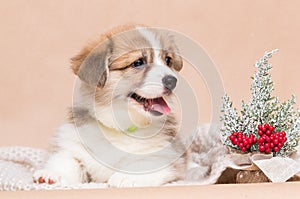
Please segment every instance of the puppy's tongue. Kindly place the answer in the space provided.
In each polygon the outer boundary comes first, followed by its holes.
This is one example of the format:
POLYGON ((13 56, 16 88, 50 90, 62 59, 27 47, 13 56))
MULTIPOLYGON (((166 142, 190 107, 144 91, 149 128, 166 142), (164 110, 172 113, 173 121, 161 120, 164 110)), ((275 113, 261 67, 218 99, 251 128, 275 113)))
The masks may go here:
POLYGON ((147 99, 148 103, 149 110, 153 110, 159 112, 163 114, 169 114, 171 111, 170 107, 167 104, 165 100, 161 97, 160 98, 150 99, 152 100, 148 100, 147 99))

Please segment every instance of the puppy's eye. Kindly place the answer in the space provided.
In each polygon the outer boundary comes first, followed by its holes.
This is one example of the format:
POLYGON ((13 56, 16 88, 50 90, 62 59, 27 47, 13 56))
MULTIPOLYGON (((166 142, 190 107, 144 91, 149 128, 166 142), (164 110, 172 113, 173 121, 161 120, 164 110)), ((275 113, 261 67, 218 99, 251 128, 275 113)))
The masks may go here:
POLYGON ((168 56, 166 56, 165 61, 168 66, 170 65, 172 58, 168 56))
POLYGON ((132 63, 132 67, 137 67, 141 66, 145 64, 145 60, 141 58, 137 60, 132 63))

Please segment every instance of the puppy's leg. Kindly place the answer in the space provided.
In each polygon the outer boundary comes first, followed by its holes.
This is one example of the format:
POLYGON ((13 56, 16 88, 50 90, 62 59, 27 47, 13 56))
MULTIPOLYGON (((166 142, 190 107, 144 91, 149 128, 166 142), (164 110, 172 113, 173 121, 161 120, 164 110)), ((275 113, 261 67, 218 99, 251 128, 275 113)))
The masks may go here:
POLYGON ((35 172, 33 176, 33 180, 38 183, 45 183, 52 184, 56 183, 65 184, 77 184, 82 182, 82 177, 81 179, 82 173, 82 169, 80 163, 80 161, 70 154, 69 154, 65 152, 58 152, 51 155, 46 163, 44 168, 40 170, 35 171, 35 172))
MULTIPOLYGON (((108 181, 109 186, 116 187, 131 187, 154 186, 159 186, 169 182, 181 179, 185 176, 186 165, 185 163, 186 159, 180 156, 180 158, 168 166, 167 165, 161 166, 164 168, 156 168, 159 170, 152 172, 147 172, 139 174, 133 174, 118 172, 112 175, 108 181)), ((152 159, 136 161, 127 165, 124 170, 133 171, 138 168, 143 168, 143 165, 151 165, 155 164, 154 160, 155 161, 165 162, 165 159, 159 159, 157 157, 152 159)))
POLYGON ((130 174, 118 172, 112 175, 108 181, 109 186, 114 187, 142 187, 155 186, 159 186, 168 182, 175 180, 174 170, 171 169, 173 168, 166 168, 152 173, 142 174, 130 174))

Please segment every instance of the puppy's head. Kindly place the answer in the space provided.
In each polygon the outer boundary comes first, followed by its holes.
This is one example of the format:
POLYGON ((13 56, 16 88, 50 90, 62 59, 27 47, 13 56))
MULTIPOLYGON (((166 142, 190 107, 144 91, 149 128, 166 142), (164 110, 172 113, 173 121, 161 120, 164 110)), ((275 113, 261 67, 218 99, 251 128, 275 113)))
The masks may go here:
POLYGON ((117 28, 103 35, 95 42, 83 49, 76 57, 72 58, 72 68, 75 74, 86 84, 95 89, 96 104, 101 108, 108 107, 114 102, 123 103, 141 114, 155 116, 168 115, 171 111, 168 100, 172 97, 177 81, 176 71, 180 71, 182 67, 182 60, 178 53, 178 49, 173 38, 169 33, 146 27, 138 26, 128 26, 117 28))

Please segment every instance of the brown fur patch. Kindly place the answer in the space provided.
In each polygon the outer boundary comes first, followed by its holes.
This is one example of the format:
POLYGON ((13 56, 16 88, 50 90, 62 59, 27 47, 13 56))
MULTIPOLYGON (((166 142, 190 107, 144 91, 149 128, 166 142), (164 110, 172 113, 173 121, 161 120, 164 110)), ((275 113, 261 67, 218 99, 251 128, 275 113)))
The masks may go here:
POLYGON ((89 112, 89 110, 85 108, 81 107, 71 107, 73 108, 69 108, 68 117, 69 122, 72 123, 76 124, 76 126, 80 126, 88 122, 89 121, 94 120, 94 119, 89 112))
POLYGON ((76 158, 73 159, 79 164, 79 165, 81 176, 82 182, 88 183, 93 182, 93 180, 91 174, 87 171, 86 167, 80 159, 76 158))
POLYGON ((185 178, 187 167, 187 163, 189 155, 189 152, 187 152, 183 154, 178 160, 174 162, 172 166, 173 166, 173 167, 176 172, 176 180, 183 180, 185 178))
POLYGON ((180 71, 182 69, 183 65, 182 59, 179 53, 179 50, 177 46, 175 45, 171 45, 169 44, 174 44, 176 43, 173 35, 171 35, 168 33, 163 31, 156 33, 160 35, 160 44, 161 42, 163 52, 161 53, 162 59, 163 60, 165 60, 166 56, 168 56, 172 58, 171 60, 170 67, 173 67, 176 71, 180 71))
POLYGON ((91 42, 80 51, 77 55, 72 58, 71 59, 71 67, 73 70, 74 74, 76 74, 77 75, 81 65, 84 60, 91 52, 96 46, 104 42, 112 37, 112 36, 125 31, 130 30, 135 28, 136 27, 132 24, 128 24, 130 25, 119 26, 114 28, 99 36, 99 38, 94 41, 91 42))
POLYGON ((129 66, 135 61, 138 59, 147 57, 143 54, 147 54, 145 52, 145 50, 136 50, 122 55, 112 62, 110 66, 110 70, 119 70, 129 66))

